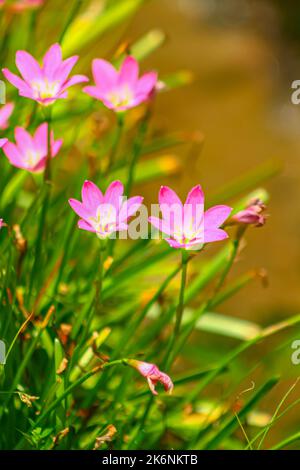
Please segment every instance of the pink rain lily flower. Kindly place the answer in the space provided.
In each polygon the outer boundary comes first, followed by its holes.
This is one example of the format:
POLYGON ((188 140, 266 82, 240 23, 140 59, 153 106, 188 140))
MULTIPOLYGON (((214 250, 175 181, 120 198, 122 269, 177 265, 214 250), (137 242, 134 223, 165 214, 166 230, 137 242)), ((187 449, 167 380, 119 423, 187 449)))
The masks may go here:
MULTIPOLYGON (((12 165, 18 168, 24 169, 34 173, 42 172, 45 168, 48 154, 48 124, 43 122, 36 130, 32 137, 25 129, 18 127, 15 130, 15 136, 16 144, 9 142, 4 145, 3 150, 12 165)), ((62 144, 62 140, 55 141, 54 138, 53 132, 51 132, 51 156, 52 158, 56 156, 60 149, 62 144)))
POLYGON ((165 373, 160 371, 156 365, 149 363, 131 359, 128 359, 127 362, 130 366, 134 367, 137 370, 147 379, 149 387, 151 391, 154 395, 159 395, 155 388, 158 382, 162 384, 165 390, 171 394, 173 390, 174 385, 170 377, 165 373))
POLYGON ((157 72, 148 72, 139 79, 139 64, 133 57, 129 56, 124 59, 119 72, 107 61, 100 59, 95 59, 92 64, 92 70, 94 79, 96 86, 88 86, 83 89, 84 92, 101 101, 107 108, 112 109, 117 112, 125 111, 134 107, 149 99, 154 92, 157 82, 157 72))
POLYGON ((0 110, 0 130, 4 130, 8 128, 8 121, 14 109, 14 104, 12 103, 6 103, 0 110))
POLYGON ((114 233, 120 231, 127 230, 128 227, 127 220, 135 214, 143 202, 143 198, 139 196, 133 197, 125 201, 123 196, 124 190, 123 184, 119 181, 113 181, 103 195, 101 191, 95 184, 90 181, 85 181, 82 188, 82 202, 75 199, 70 199, 69 203, 71 207, 80 218, 77 226, 81 229, 96 233, 99 238, 106 239, 114 233))
POLYGON ((232 209, 225 205, 220 205, 212 207, 204 212, 204 192, 199 184, 190 191, 184 204, 183 204, 175 192, 167 186, 162 186, 159 193, 159 202, 162 215, 162 219, 151 216, 148 221, 161 232, 167 236, 166 240, 172 248, 181 248, 189 250, 194 250, 201 249, 203 244, 223 240, 229 237, 220 227, 228 217, 232 209))
POLYGON ((247 208, 238 212, 233 216, 231 220, 233 223, 249 225, 253 225, 256 227, 260 227, 264 225, 266 221, 266 216, 262 214, 265 211, 266 207, 261 200, 258 199, 251 201, 247 208))
POLYGON ((43 58, 42 67, 27 51, 17 51, 16 56, 16 64, 22 76, 22 79, 7 69, 3 69, 3 73, 6 79, 19 90, 19 95, 25 97, 32 99, 46 106, 52 104, 58 99, 67 98, 67 89, 73 85, 88 81, 87 77, 83 75, 75 75, 70 78, 68 78, 71 71, 78 59, 78 56, 74 56, 62 61, 62 52, 59 44, 53 44, 46 53, 43 58))
POLYGON ((15 12, 22 12, 28 9, 35 9, 41 6, 44 2, 44 0, 18 0, 12 1, 4 0, 0 0, 0 8, 5 7, 6 7, 15 12))

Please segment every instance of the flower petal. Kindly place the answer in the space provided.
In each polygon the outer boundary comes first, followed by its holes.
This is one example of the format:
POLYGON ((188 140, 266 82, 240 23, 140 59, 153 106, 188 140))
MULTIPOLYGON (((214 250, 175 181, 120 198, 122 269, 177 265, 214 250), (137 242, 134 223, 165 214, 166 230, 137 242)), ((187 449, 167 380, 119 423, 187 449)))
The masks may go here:
POLYGON ((89 181, 85 181, 82 188, 82 200, 84 205, 89 208, 92 212, 95 211, 95 214, 100 204, 104 202, 104 197, 101 191, 93 182, 89 181))
POLYGON ((123 62, 119 73, 118 84, 120 86, 128 85, 133 87, 135 86, 138 79, 139 71, 139 65, 135 58, 131 56, 127 56, 124 60, 123 62))
POLYGON ((25 81, 29 84, 32 82, 40 80, 43 78, 42 71, 38 63, 32 55, 25 51, 17 51, 16 56, 16 65, 25 81))
POLYGON ((208 230, 212 230, 221 226, 228 217, 233 209, 228 206, 224 205, 219 205, 212 207, 204 212, 204 225, 205 231, 208 230))
POLYGON ((81 229, 88 231, 93 232, 95 233, 96 231, 89 223, 82 219, 81 218, 78 222, 78 227, 81 229))
POLYGON ((127 220, 136 213, 143 202, 143 197, 139 196, 135 196, 130 198, 124 202, 121 208, 119 216, 119 221, 125 221, 127 220))
POLYGON ((154 90, 157 82, 158 76, 156 72, 149 72, 145 74, 138 80, 138 82, 136 88, 136 95, 138 95, 149 96, 154 90))
POLYGON ((220 241, 228 238, 228 235, 224 230, 215 228, 217 229, 209 229, 204 231, 204 242, 207 243, 211 242, 220 241))
POLYGON ((118 74, 114 67, 108 62, 102 59, 94 59, 92 65, 93 78, 97 87, 100 91, 105 93, 111 90, 117 83, 118 78, 118 74))
POLYGON ((56 71, 61 66, 62 62, 62 53, 60 45, 58 43, 54 44, 53 44, 45 54, 43 58, 43 69, 44 75, 50 81, 54 79, 56 71))
POLYGON ((80 201, 73 199, 69 199, 69 203, 71 207, 74 211, 80 217, 84 219, 89 219, 90 216, 91 218, 91 214, 90 212, 80 201))
POLYGON ((32 91, 28 84, 23 80, 19 77, 11 72, 7 69, 2 69, 3 74, 8 81, 14 86, 20 90, 18 91, 25 93, 29 95, 32 94, 32 91))
POLYGON ((111 204, 118 211, 121 204, 123 200, 124 187, 122 183, 118 180, 111 183, 106 191, 104 198, 106 204, 111 204))

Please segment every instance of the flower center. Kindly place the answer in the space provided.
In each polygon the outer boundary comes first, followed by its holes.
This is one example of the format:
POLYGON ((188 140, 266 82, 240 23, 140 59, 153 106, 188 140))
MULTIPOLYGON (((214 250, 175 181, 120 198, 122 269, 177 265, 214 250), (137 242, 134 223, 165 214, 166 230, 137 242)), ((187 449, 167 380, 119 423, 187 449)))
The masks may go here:
POLYGON ((35 167, 38 163, 42 157, 40 153, 32 150, 28 151, 27 150, 25 157, 25 162, 28 167, 28 168, 35 167))
POLYGON ((124 88, 119 88, 109 93, 108 98, 115 108, 124 107, 129 106, 133 99, 133 94, 131 89, 127 86, 122 87, 124 88))
POLYGON ((57 81, 50 82, 45 78, 44 80, 36 82, 32 82, 31 85, 32 89, 34 90, 35 98, 44 99, 51 98, 56 96, 58 92, 60 87, 60 83, 57 81))
POLYGON ((97 212, 95 217, 89 217, 89 221, 99 236, 104 238, 108 237, 111 233, 115 231, 116 225, 116 210, 113 205, 109 204, 105 204, 98 207, 97 212))

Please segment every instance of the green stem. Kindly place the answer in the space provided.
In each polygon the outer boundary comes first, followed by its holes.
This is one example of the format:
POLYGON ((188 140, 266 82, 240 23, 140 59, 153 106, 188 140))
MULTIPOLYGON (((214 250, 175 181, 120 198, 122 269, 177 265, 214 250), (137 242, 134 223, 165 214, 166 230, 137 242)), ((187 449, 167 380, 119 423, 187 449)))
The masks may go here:
POLYGON ((103 280, 103 274, 104 254, 106 250, 106 246, 105 241, 99 239, 100 243, 99 256, 99 268, 97 272, 96 280, 95 285, 96 285, 95 300, 95 313, 99 313, 101 305, 102 290, 103 280))
POLYGON ((145 116, 142 120, 135 140, 133 146, 132 157, 129 166, 128 173, 128 177, 126 185, 126 193, 128 197, 131 191, 134 180, 134 175, 136 166, 143 147, 144 139, 147 132, 150 113, 148 111, 145 116))
POLYGON ((75 1, 65 24, 59 38, 58 42, 61 44, 70 26, 77 15, 83 2, 83 0, 75 0, 75 1))
POLYGON ((43 242, 43 236, 45 232, 46 228, 46 218, 50 200, 51 186, 51 159, 52 155, 51 150, 51 112, 50 109, 46 117, 48 125, 48 145, 47 149, 48 151, 46 163, 46 167, 44 173, 44 180, 45 192, 42 204, 41 214, 36 242, 35 251, 34 261, 30 279, 28 300, 30 301, 38 270, 40 269, 41 257, 43 242))
POLYGON ((118 113, 117 116, 117 127, 112 145, 111 151, 110 152, 108 166, 106 172, 107 175, 109 172, 113 167, 114 166, 119 147, 121 141, 122 135, 124 129, 125 121, 125 114, 123 113, 118 113))
POLYGON ((173 362, 174 356, 174 347, 179 337, 181 328, 182 320, 184 309, 184 296, 186 284, 187 274, 187 265, 189 260, 189 256, 187 250, 182 250, 181 273, 181 283, 179 295, 179 299, 177 308, 176 313, 176 318, 175 322, 174 331, 168 346, 166 354, 163 362, 163 366, 164 370, 168 370, 173 362))
POLYGON ((49 111, 46 117, 46 120, 48 124, 48 153, 47 157, 46 166, 44 174, 44 181, 51 181, 51 161, 52 157, 51 146, 51 130, 52 116, 51 109, 49 109, 49 111))

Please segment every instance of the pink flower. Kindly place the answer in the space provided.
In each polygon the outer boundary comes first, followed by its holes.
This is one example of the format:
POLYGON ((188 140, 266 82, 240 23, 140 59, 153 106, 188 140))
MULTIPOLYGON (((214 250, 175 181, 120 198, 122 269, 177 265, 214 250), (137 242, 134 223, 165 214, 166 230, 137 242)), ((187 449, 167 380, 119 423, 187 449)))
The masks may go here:
POLYGON ((72 69, 78 60, 78 56, 71 57, 63 61, 61 48, 59 44, 54 44, 49 49, 44 56, 42 67, 27 51, 17 51, 16 56, 16 64, 23 78, 23 80, 14 74, 7 69, 3 69, 3 73, 7 80, 19 90, 19 95, 25 97, 32 99, 46 106, 52 104, 58 99, 67 98, 67 89, 71 86, 83 82, 87 82, 88 78, 82 75, 75 75, 69 79, 68 77, 72 69))
POLYGON ((240 211, 233 216, 231 220, 234 223, 250 225, 253 225, 257 227, 260 227, 264 225, 266 221, 266 218, 263 213, 266 207, 263 202, 258 199, 251 201, 247 208, 244 210, 240 211))
MULTIPOLYGON (((24 169, 34 173, 42 172, 46 166, 48 151, 48 124, 43 122, 36 130, 33 137, 24 129, 20 127, 15 128, 15 136, 16 144, 8 142, 4 145, 3 150, 12 165, 18 168, 24 169)), ((51 133, 51 156, 52 158, 56 156, 62 144, 62 140, 54 141, 53 131, 51 133)))
POLYGON ((127 362, 129 365, 133 367, 141 373, 147 380, 151 391, 155 395, 159 395, 155 389, 155 385, 156 386, 158 382, 162 384, 166 392, 172 393, 174 386, 172 381, 170 377, 165 373, 160 371, 156 365, 149 363, 131 359, 128 359, 127 362))
POLYGON ((4 226, 4 222, 2 218, 0 218, 0 229, 4 226))
POLYGON ((0 110, 0 130, 4 130, 7 129, 8 125, 8 120, 10 117, 14 109, 14 104, 12 103, 6 103, 0 110))
POLYGON ((204 192, 199 184, 190 191, 184 204, 181 201, 175 192, 167 186, 162 186, 159 193, 159 202, 162 215, 162 219, 155 217, 150 217, 149 222, 160 231, 170 237, 165 239, 172 248, 180 248, 196 250, 202 248, 203 244, 226 239, 228 236, 226 232, 219 228, 228 217, 232 209, 225 205, 219 205, 211 208, 204 212, 204 192))
POLYGON ((99 238, 104 239, 116 232, 128 229, 127 220, 134 215, 139 208, 143 201, 143 198, 139 196, 133 197, 125 201, 123 196, 124 190, 123 184, 119 181, 112 182, 104 195, 98 187, 90 181, 85 181, 82 188, 82 202, 70 198, 69 203, 72 208, 80 218, 77 226, 81 229, 96 233, 99 238))
POLYGON ((28 9, 34 9, 40 7, 44 2, 44 0, 16 0, 14 1, 0 0, 0 8, 5 6, 15 12, 22 12, 28 9))
POLYGON ((100 59, 94 59, 92 66, 93 75, 96 86, 88 86, 83 89, 84 92, 101 101, 108 108, 118 112, 124 111, 137 106, 150 98, 155 89, 157 81, 157 72, 150 72, 145 74, 139 79, 139 63, 132 57, 128 56, 124 60, 119 72, 107 61, 100 59))
POLYGON ((2 148, 8 141, 8 139, 6 138, 0 138, 0 148, 2 148))

